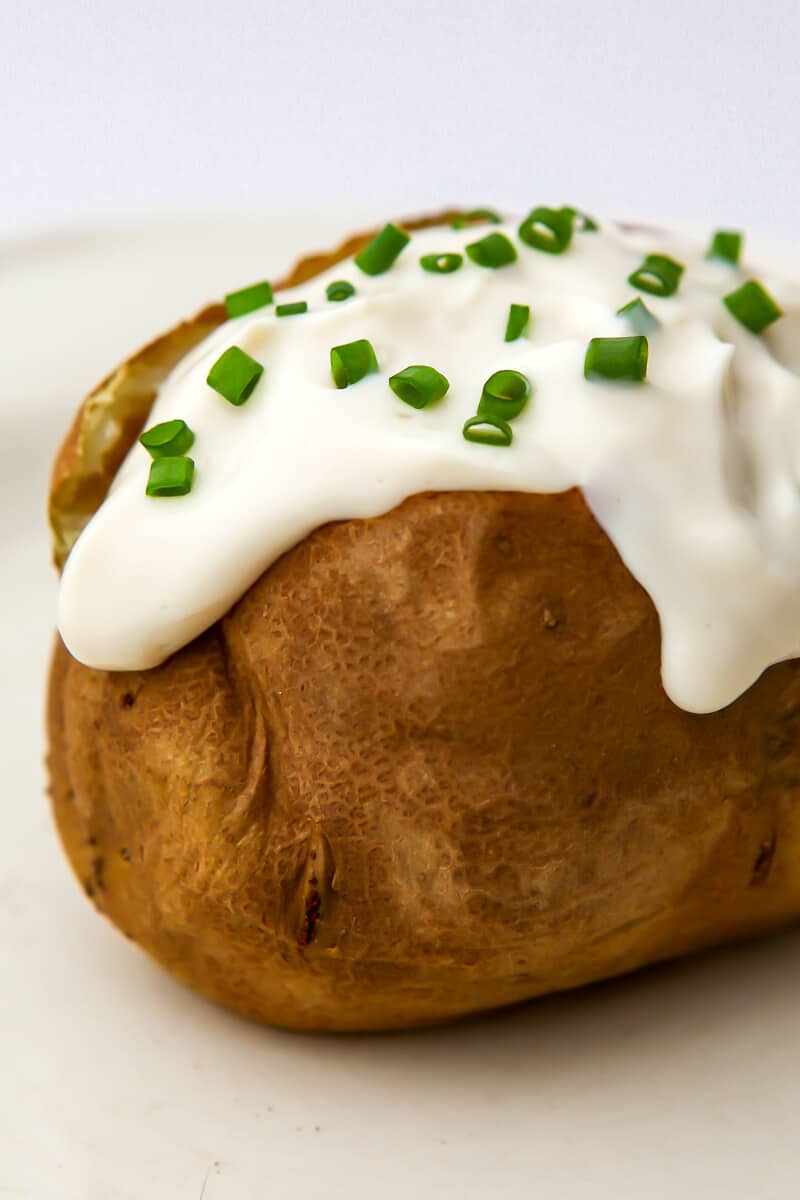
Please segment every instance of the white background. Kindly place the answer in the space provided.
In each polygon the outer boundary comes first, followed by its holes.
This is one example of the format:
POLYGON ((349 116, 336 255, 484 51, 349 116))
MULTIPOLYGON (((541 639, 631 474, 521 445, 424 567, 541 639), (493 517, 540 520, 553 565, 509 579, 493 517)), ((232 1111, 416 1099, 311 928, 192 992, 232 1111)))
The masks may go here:
MULTIPOLYGON (((0 1196, 21 1200, 279 1200, 300 1192, 336 1200, 472 1200, 517 1195, 562 1200, 796 1200, 800 1170, 800 935, 793 933, 669 966, 454 1029, 404 1037, 349 1039, 297 1037, 253 1027, 206 1004, 175 985, 94 914, 66 869, 43 796, 41 707, 54 600, 43 513, 49 462, 80 395, 134 346, 210 298, 260 273, 276 277, 296 253, 328 244, 363 221, 458 202, 509 207, 561 201, 618 215, 736 225, 797 237, 800 3, 667 3, 334 3, 66 3, 0 0, 0 739, 0 1196)), ((789 248, 785 265, 800 270, 800 253, 789 248)))
POLYGON ((613 0, 406 0, 400 4, 375 0, 39 0, 3 0, 0 4, 0 231, 192 208, 226 212, 373 208, 398 213, 450 202, 516 207, 559 200, 640 217, 676 214, 791 233, 797 228, 800 7, 796 0, 613 0))

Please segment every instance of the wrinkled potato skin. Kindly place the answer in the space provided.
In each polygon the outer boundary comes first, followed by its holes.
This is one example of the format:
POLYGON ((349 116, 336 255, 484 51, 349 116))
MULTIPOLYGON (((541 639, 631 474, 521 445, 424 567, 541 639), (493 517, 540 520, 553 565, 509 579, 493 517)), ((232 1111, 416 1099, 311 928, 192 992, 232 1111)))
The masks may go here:
POLYGON ((384 517, 326 525, 277 561, 222 620, 155 670, 105 673, 81 666, 57 642, 49 693, 50 779, 55 816, 70 861, 96 907, 187 985, 250 1017, 297 1030, 397 1029, 442 1021, 617 974, 663 958, 784 925, 800 915, 800 809, 793 798, 799 771, 800 673, 795 662, 772 667, 736 704, 706 717, 686 713, 668 701, 660 681, 658 615, 575 490, 561 494, 446 493, 414 496, 384 517))

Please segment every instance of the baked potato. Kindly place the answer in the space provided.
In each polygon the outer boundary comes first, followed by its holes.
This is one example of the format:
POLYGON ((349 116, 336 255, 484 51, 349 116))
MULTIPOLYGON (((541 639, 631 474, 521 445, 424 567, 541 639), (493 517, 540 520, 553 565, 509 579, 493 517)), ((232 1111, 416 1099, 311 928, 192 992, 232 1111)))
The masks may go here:
MULTIPOLYGON (((658 612, 575 488, 550 495, 490 491, 424 492, 376 518, 339 521, 320 527, 274 563, 218 622, 159 666, 143 671, 104 671, 83 666, 57 639, 48 690, 49 778, 55 820, 72 867, 95 907, 181 981, 247 1017, 292 1029, 354 1031, 400 1029, 441 1022, 633 970, 642 965, 785 925, 800 915, 800 809, 794 797, 800 733, 800 672, 795 661, 772 666, 734 704, 701 716, 677 708, 661 686, 658 612)), ((217 304, 146 347, 116 371, 83 403, 56 463, 49 502, 56 561, 60 567, 145 423, 158 385, 185 354, 226 318, 217 304)), ((286 285, 310 278, 364 245, 367 236, 299 264, 286 285)))

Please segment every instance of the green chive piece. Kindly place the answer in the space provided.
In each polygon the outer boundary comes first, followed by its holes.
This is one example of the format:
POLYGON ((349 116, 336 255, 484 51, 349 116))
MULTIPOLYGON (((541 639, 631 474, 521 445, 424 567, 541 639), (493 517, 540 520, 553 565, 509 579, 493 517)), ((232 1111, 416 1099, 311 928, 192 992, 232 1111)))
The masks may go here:
POLYGON ((594 232, 599 230, 600 226, 592 217, 585 213, 572 207, 565 206, 560 210, 572 219, 574 228, 579 232, 594 232))
POLYGON ((357 382, 369 374, 380 370, 372 344, 366 339, 362 339, 332 348, 330 353, 331 372, 336 388, 344 388, 357 382))
POLYGON ((441 254, 431 254, 425 255, 420 258, 420 264, 425 271, 443 274, 451 273, 459 269, 463 262, 463 255, 456 253, 443 253, 441 254))
POLYGON ((167 456, 157 458, 152 462, 146 487, 146 494, 155 497, 185 496, 191 491, 195 467, 194 460, 185 456, 167 456))
POLYGON ((573 210, 565 209, 557 210, 545 207, 538 207, 532 211, 519 227, 518 233, 521 240, 533 248, 553 254, 561 254, 570 246, 573 233, 573 210))
POLYGON ((515 370, 505 369, 493 373, 483 385, 481 399, 478 406, 478 416, 495 418, 505 422, 512 420, 522 412, 531 394, 530 380, 523 374, 515 370))
POLYGON ((391 389, 403 402, 420 411, 444 397, 449 388, 449 382, 447 378, 432 367, 425 365, 412 365, 391 376, 388 382, 391 389))
POLYGON ((326 289, 326 296, 329 301, 334 302, 340 302, 349 298, 354 295, 356 290, 354 286, 347 281, 339 280, 329 284, 326 289))
POLYGON ((710 259, 719 259, 734 265, 738 265, 740 258, 743 241, 743 236, 740 232, 719 230, 714 232, 706 257, 710 259))
POLYGON ((307 313, 308 309, 308 305, 306 301, 299 301, 295 302, 281 304, 276 306, 275 311, 276 317, 283 317, 307 313))
POLYGON ((366 274, 372 276, 384 273, 391 267, 410 240, 409 234, 403 229, 389 222, 355 257, 354 262, 366 274))
POLYGON ((273 302, 273 293, 270 283, 263 281, 247 287, 225 295, 225 307, 229 318, 234 318, 267 306, 273 302))
POLYGON ((498 224, 502 223, 502 218, 493 210, 485 208, 479 208, 459 215, 452 223, 452 229, 458 229, 483 224, 498 224))
POLYGON ((513 435, 510 425, 499 417, 477 415, 467 420, 463 427, 463 437, 468 441, 481 444, 504 447, 512 445, 513 435))
POLYGON ((738 322, 757 335, 783 315, 783 311, 774 299, 759 282, 750 279, 737 289, 723 297, 723 302, 738 322))
POLYGON ((511 303, 509 311, 504 338, 505 342, 512 342, 524 336, 528 328, 530 319, 530 306, 511 303))
POLYGON ((646 379, 648 356, 648 342, 645 336, 639 335, 631 337, 611 338, 592 338, 587 348, 584 365, 584 374, 587 380, 622 380, 640 383, 646 379))
POLYGON ((207 384, 232 404, 240 407, 251 395, 263 373, 265 367, 235 345, 227 349, 213 365, 207 376, 207 384))
POLYGON ((665 255, 653 254, 646 256, 641 266, 628 277, 628 282, 639 290, 662 297, 671 296, 677 291, 684 268, 682 264, 665 255))
POLYGON ((510 240, 502 233, 491 233, 476 242, 468 244, 465 248, 467 256, 475 263, 480 266, 492 269, 496 269, 512 263, 517 260, 517 252, 510 240))
POLYGON ((624 305, 617 310, 617 315, 626 318, 631 326, 637 334, 646 334, 658 328, 659 322, 638 296, 624 305))
POLYGON ((140 435, 139 442, 148 452, 152 458, 180 456, 190 449, 195 440, 193 432, 184 420, 174 419, 154 426, 140 435))

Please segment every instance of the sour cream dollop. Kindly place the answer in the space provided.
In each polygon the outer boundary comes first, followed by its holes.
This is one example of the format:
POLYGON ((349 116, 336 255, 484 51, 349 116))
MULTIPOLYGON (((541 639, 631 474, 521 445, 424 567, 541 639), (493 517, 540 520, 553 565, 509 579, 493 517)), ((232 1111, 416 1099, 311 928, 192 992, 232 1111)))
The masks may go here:
POLYGON ((649 593, 661 618, 663 687, 676 705, 695 713, 716 710, 732 702, 773 662, 800 655, 800 286, 705 256, 705 248, 670 235, 605 226, 597 232, 576 232, 566 252, 551 255, 521 243, 511 222, 484 228, 434 228, 417 233, 385 274, 368 277, 350 260, 279 296, 280 303, 307 300, 308 313, 280 318, 271 306, 226 322, 182 361, 160 388, 148 425, 181 417, 194 431, 195 480, 190 495, 166 499, 144 494, 151 460, 142 445, 132 447, 106 499, 72 549, 61 580, 58 622, 65 643, 76 658, 94 668, 128 670, 154 667, 221 617, 272 562, 316 528, 332 520, 378 516, 417 492, 485 489, 548 493, 578 486, 630 571, 649 593), (649 366, 644 384, 587 381, 582 370, 589 339, 631 335, 630 319, 616 312, 638 294, 627 278, 651 253, 667 254, 685 265, 678 291, 670 297, 641 296, 659 325, 648 333, 649 366), (520 371, 532 381, 532 398, 513 424, 513 445, 495 448, 463 439, 462 426, 475 413, 485 379, 503 367, 520 371), (265 366, 247 404, 234 408, 205 383, 210 366, 233 344, 265 366), (448 275, 421 269, 422 255, 457 253, 489 232, 502 232, 517 246, 517 261, 493 271, 469 261, 448 275), (754 274, 784 309, 784 316, 759 337, 740 325, 721 300, 754 274), (429 409, 415 410, 395 397, 388 376, 412 364, 431 365, 451 382, 447 396, 429 409), (352 386, 337 390, 330 374, 330 348, 366 337, 373 345, 380 369, 352 386), (510 304, 531 306, 528 335, 507 344, 504 335, 510 304), (354 284, 355 296, 339 303, 326 300, 326 285, 341 278, 354 284))

